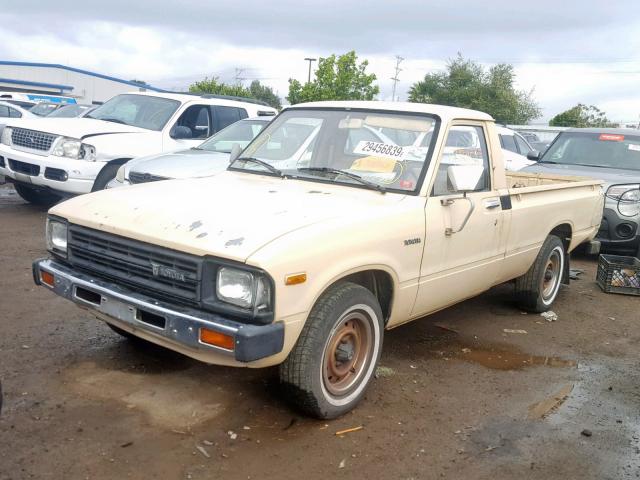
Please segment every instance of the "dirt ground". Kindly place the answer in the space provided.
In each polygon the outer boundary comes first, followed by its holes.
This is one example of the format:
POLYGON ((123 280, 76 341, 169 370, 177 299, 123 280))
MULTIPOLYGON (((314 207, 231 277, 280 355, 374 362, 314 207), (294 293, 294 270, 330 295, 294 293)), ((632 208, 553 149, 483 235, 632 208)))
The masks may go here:
POLYGON ((5 400, 0 420, 0 479, 212 479, 319 478, 416 479, 611 479, 640 478, 640 414, 639 297, 603 294, 594 282, 597 264, 594 258, 574 257, 572 266, 585 272, 563 291, 554 307, 559 319, 552 323, 537 315, 523 313, 511 303, 511 288, 508 284, 440 313, 388 332, 377 377, 359 408, 338 420, 327 422, 305 418, 285 405, 275 380, 277 372, 207 366, 160 348, 139 346, 117 336, 87 313, 32 283, 31 260, 44 256, 44 211, 22 202, 9 186, 0 186, 0 372, 5 400), (360 430, 338 436, 337 431, 362 426, 360 430))

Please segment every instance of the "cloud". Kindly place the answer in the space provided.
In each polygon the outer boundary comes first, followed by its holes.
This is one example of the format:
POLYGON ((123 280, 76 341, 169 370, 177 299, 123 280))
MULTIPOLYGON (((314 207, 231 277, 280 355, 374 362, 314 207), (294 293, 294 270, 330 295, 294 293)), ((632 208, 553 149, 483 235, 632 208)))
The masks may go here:
POLYGON ((224 81, 259 78, 285 96, 289 77, 305 80, 308 71, 304 56, 316 57, 355 49, 361 57, 368 59, 381 87, 381 99, 390 99, 396 54, 404 56, 398 91, 403 98, 411 84, 428 72, 440 69, 458 52, 485 64, 503 62, 514 63, 520 88, 531 90, 544 109, 545 119, 580 102, 610 106, 609 117, 636 119, 640 97, 636 94, 640 61, 640 16, 634 3, 623 0, 612 4, 590 0, 579 3, 542 0, 530 3, 503 0, 481 3, 474 1, 401 1, 373 0, 366 3, 342 0, 259 2, 254 0, 205 2, 187 1, 166 3, 116 0, 105 2, 46 1, 25 0, 4 5, 0 18, 0 59, 62 63, 125 78, 138 78, 163 87, 180 89, 205 76, 218 76, 224 81))

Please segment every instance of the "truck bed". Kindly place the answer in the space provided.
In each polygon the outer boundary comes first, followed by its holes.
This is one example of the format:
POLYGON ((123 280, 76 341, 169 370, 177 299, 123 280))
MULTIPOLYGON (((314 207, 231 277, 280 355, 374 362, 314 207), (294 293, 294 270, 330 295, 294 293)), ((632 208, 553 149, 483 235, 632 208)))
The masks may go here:
POLYGON ((564 175, 547 174, 532 172, 505 172, 507 183, 509 189, 520 189, 530 187, 534 187, 546 185, 550 185, 556 188, 562 188, 563 184, 566 188, 570 188, 580 186, 584 186, 597 185, 603 182, 587 177, 564 175))

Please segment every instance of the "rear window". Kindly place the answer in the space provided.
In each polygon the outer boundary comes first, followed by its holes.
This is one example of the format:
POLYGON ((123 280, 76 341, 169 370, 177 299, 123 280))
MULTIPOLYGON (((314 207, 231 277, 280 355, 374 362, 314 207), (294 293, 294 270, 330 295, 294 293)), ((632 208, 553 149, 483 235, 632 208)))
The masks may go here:
POLYGON ((570 165, 592 166, 599 167, 640 170, 640 135, 632 135, 612 133, 590 133, 570 132, 561 134, 543 155, 541 161, 546 162, 570 165))

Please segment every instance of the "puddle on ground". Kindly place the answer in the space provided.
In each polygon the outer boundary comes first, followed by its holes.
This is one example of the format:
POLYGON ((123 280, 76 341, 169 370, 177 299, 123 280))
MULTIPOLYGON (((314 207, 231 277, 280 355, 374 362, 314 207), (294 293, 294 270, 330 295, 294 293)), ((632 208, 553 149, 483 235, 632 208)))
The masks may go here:
POLYGON ((541 366, 565 368, 576 367, 578 362, 555 356, 537 356, 526 353, 504 346, 483 344, 477 337, 471 338, 462 335, 454 329, 444 325, 435 324, 432 328, 428 328, 428 333, 420 339, 421 343, 429 345, 440 356, 444 358, 454 358, 471 363, 475 363, 494 370, 518 370, 534 366, 541 366))
POLYGON ((470 349, 470 351, 462 351, 458 358, 471 363, 476 363, 488 368, 499 370, 517 370, 532 366, 565 367, 575 367, 577 362, 556 357, 550 356, 535 356, 524 353, 496 350, 470 349))
POLYGON ((116 400, 132 411, 141 411, 148 415, 149 420, 156 425, 170 429, 183 430, 220 416, 231 402, 229 393, 202 380, 185 375, 181 372, 159 376, 151 376, 125 371, 104 369, 91 362, 85 362, 69 370, 67 374, 71 386, 79 395, 106 400, 116 400))

